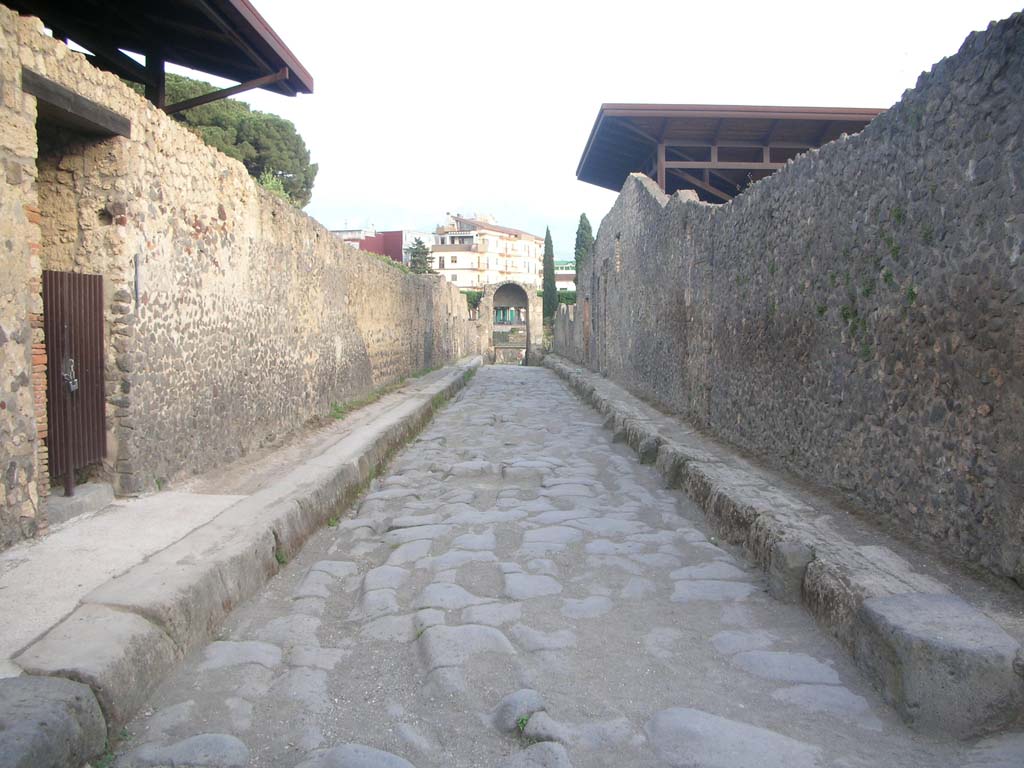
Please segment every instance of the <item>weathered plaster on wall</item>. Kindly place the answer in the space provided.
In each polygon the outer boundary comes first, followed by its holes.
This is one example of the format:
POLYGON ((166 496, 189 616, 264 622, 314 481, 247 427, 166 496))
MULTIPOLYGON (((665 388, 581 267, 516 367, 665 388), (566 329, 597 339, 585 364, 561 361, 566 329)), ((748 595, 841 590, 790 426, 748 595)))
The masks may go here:
POLYGON ((585 332, 582 308, 559 311, 554 348, 742 447, 770 456, 805 477, 843 491, 868 514, 1024 583, 1024 266, 1024 21, 1020 14, 969 37, 957 55, 936 64, 901 101, 860 133, 807 154, 725 206, 704 205, 678 195, 669 201, 646 177, 631 177, 600 228, 594 257, 580 270, 580 302, 589 302, 590 326, 585 332))
POLYGON ((119 492, 134 492, 229 461, 290 431, 341 402, 425 368, 480 351, 481 331, 469 318, 464 296, 438 277, 410 275, 344 245, 317 222, 258 187, 240 164, 220 154, 109 74, 93 68, 84 57, 44 34, 40 23, 0 7, 0 226, 0 264, 4 277, 0 290, 0 430, 4 496, 0 514, 0 548, 35 531, 41 522, 38 485, 45 485, 45 391, 37 385, 44 368, 40 271, 51 269, 103 274, 106 303, 108 466, 119 492), (42 126, 37 177, 36 99, 20 90, 23 66, 131 120, 131 138, 83 139, 42 126))

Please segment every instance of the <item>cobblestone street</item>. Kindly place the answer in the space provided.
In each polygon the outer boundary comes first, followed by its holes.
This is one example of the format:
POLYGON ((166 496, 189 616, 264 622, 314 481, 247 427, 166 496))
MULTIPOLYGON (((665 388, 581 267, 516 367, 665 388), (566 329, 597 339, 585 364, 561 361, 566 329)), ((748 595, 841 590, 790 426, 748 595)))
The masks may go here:
POLYGON ((700 512, 683 493, 663 489, 660 477, 602 428, 601 419, 547 369, 488 366, 408 447, 396 455, 349 518, 322 530, 260 595, 234 612, 218 639, 188 658, 160 687, 119 748, 116 766, 199 765, 280 768, 514 766, 686 766, 779 768, 986 765, 970 748, 915 735, 885 705, 835 642, 820 631, 802 609, 769 598, 761 576, 704 529, 700 512))

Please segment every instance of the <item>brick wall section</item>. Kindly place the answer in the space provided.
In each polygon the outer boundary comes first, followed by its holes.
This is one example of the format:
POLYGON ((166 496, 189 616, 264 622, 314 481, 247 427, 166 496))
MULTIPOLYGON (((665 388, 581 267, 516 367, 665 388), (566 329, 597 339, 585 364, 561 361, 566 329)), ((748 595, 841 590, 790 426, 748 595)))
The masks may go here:
POLYGON ((93 68, 84 57, 44 34, 40 22, 0 7, 0 199, 0 266, 5 277, 0 288, 0 404, 0 459, 5 493, 0 511, 0 548, 40 530, 40 497, 49 483, 46 469, 45 372, 40 285, 43 268, 104 275, 108 463, 103 470, 121 494, 150 490, 162 483, 222 464, 329 412, 332 403, 352 399, 417 370, 480 351, 480 330, 469 320, 464 296, 438 277, 409 275, 373 256, 348 248, 314 220, 260 188, 238 163, 223 156, 109 74, 93 68), (35 99, 21 92, 22 66, 132 120, 131 138, 87 139, 42 124, 37 138, 35 99))
POLYGON ((554 347, 723 438, 845 494, 877 521, 1024 584, 1024 460, 1024 113, 1024 18, 1020 14, 967 38, 959 53, 935 65, 900 102, 857 135, 803 156, 725 206, 704 205, 679 195, 669 200, 645 177, 631 177, 600 229, 595 255, 580 272, 580 306, 559 314, 554 347), (583 306, 590 301, 589 343, 584 347, 583 306))

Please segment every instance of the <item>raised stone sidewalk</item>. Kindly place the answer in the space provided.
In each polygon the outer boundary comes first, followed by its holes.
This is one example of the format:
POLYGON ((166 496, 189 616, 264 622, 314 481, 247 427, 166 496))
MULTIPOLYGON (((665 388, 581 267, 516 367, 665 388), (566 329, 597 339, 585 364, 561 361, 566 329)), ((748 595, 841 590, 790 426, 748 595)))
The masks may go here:
MULTIPOLYGON (((300 549, 306 538, 338 514, 362 491, 384 461, 429 420, 436 407, 457 392, 482 361, 473 358, 423 377, 286 452, 263 463, 271 478, 253 479, 248 493, 220 496, 231 504, 164 547, 154 550, 153 541, 140 541, 135 551, 119 553, 132 567, 85 593, 76 594, 59 575, 75 571, 74 548, 33 549, 25 556, 52 576, 35 584, 33 600, 45 603, 51 590, 62 606, 70 600, 73 611, 66 616, 28 611, 5 616, 4 639, 38 636, 0 670, 4 674, 26 673, 0 680, 0 767, 77 766, 102 752, 107 738, 132 717, 158 684, 191 649, 207 640, 232 609, 255 593, 300 549)), ((96 557, 84 547, 78 557, 96 557)), ((169 509, 168 524, 178 510, 169 509)))
POLYGON ((909 725, 924 732, 967 739, 1024 721, 1024 617, 1020 612, 1021 591, 1010 584, 968 575, 941 559, 912 550, 861 522, 844 505, 740 456, 733 450, 653 408, 605 378, 552 354, 544 363, 568 381, 574 390, 606 417, 606 426, 638 453, 642 462, 655 464, 669 487, 684 488, 702 509, 710 526, 727 542, 742 546, 749 559, 767 573, 770 593, 782 601, 801 603, 843 646, 909 725))

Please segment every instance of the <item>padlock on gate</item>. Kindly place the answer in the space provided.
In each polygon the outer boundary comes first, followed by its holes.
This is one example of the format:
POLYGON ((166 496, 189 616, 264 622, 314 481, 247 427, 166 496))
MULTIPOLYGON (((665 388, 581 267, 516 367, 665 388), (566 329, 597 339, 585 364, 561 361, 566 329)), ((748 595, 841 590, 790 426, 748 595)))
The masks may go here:
POLYGON ((79 390, 79 381, 75 373, 75 362, 73 358, 67 357, 64 362, 62 374, 71 394, 79 390))

